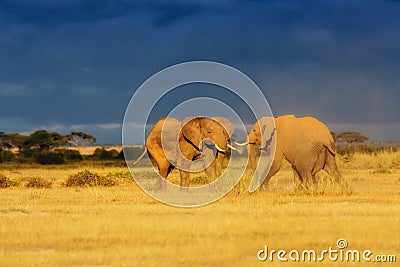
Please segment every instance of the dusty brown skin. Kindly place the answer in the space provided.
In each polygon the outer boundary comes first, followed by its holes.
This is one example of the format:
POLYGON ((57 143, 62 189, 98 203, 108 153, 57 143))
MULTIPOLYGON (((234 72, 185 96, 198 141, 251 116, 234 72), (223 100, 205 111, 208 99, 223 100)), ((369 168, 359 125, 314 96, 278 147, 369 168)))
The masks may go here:
MULTIPOLYGON (((174 118, 162 118, 156 123, 150 132, 146 141, 146 148, 149 155, 154 161, 159 171, 160 176, 164 178, 158 180, 158 188, 165 188, 165 179, 177 163, 182 164, 186 168, 190 168, 190 162, 199 158, 203 150, 203 155, 206 153, 213 153, 214 146, 212 142, 202 140, 206 138, 212 139, 221 151, 217 149, 216 159, 204 170, 209 180, 220 172, 227 147, 234 129, 233 125, 225 118, 221 117, 210 118, 198 117, 186 119, 182 122, 174 118)), ((180 169, 180 186, 189 187, 189 172, 180 169)))
MULTIPOLYGON (((295 184, 298 181, 302 182, 311 181, 316 187, 316 179, 315 175, 321 170, 325 170, 328 174, 333 175, 338 180, 341 176, 336 164, 335 157, 337 155, 335 151, 335 144, 328 128, 320 121, 312 117, 297 118, 293 115, 287 115, 274 118, 276 139, 276 150, 271 168, 261 187, 262 190, 265 190, 270 179, 273 176, 280 170, 282 159, 286 159, 292 166, 295 184)), ((270 119, 266 118, 261 118, 253 127, 248 136, 250 164, 253 173, 258 165, 257 156, 259 156, 261 151, 266 149, 269 141, 274 129, 271 126, 270 119), (261 130, 265 140, 261 142, 261 130)))

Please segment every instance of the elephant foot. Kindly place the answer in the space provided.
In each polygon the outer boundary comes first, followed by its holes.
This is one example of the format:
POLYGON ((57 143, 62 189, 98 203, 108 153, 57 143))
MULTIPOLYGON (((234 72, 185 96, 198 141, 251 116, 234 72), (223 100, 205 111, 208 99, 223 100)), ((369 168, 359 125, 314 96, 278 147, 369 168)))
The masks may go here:
POLYGON ((156 187, 155 185, 155 190, 158 191, 165 191, 167 186, 166 183, 166 181, 164 180, 159 180, 157 183, 156 187))
POLYGON ((260 187, 259 191, 263 193, 265 193, 269 191, 269 188, 267 184, 262 184, 260 187))
POLYGON ((189 187, 186 187, 180 186, 180 192, 183 193, 188 192, 189 191, 189 187))

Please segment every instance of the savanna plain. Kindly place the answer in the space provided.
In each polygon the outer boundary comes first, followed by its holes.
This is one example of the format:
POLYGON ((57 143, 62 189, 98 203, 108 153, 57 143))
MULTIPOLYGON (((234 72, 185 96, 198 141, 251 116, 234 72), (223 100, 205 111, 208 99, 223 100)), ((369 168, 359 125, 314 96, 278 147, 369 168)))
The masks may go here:
MULTIPOLYGON (((349 163, 337 161, 343 177, 349 184, 350 190, 340 191, 326 173, 321 172, 318 176, 320 183, 317 191, 312 193, 296 189, 292 185, 292 174, 290 166, 286 164, 276 176, 271 179, 268 192, 251 194, 246 191, 251 174, 246 173, 241 181, 227 196, 207 206, 196 208, 182 208, 172 207, 154 200, 138 187, 126 167, 92 163, 52 166, 1 164, 0 173, 16 182, 16 186, 0 189, 0 266, 321 266, 399 266, 400 258, 400 152, 384 152, 371 155, 356 153, 349 163), (281 262, 276 259, 262 262, 257 259, 257 252, 267 245, 269 249, 289 251, 293 249, 300 251, 307 249, 319 251, 332 247, 337 250, 336 241, 343 237, 348 243, 348 249, 372 250, 372 259, 377 255, 396 255, 396 262, 346 262, 325 260, 320 262, 281 262), (65 187, 65 182, 69 176, 86 169, 112 179, 118 184, 114 186, 95 186, 65 187), (27 183, 33 176, 53 182, 51 188, 25 187, 27 183)), ((154 177, 151 167, 137 167, 132 175, 143 179, 154 177)), ((195 186, 202 183, 203 174, 193 175, 191 185, 195 186)), ((179 173, 174 171, 168 179, 178 181, 179 173)))

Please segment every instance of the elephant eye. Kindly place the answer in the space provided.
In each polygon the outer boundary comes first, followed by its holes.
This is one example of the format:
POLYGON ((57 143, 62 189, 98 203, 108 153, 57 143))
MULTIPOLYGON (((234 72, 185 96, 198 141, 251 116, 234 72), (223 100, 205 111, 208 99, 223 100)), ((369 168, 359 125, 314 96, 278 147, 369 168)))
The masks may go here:
POLYGON ((209 131, 208 130, 208 134, 211 134, 213 132, 209 131))

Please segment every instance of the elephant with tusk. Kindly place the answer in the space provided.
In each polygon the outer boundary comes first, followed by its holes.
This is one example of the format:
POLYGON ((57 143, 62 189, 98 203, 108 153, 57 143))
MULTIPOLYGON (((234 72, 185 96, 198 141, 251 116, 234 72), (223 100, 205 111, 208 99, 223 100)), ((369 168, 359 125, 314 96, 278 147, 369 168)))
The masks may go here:
POLYGON ((342 177, 338 169, 335 158, 337 155, 334 141, 327 126, 318 120, 312 117, 306 117, 298 118, 293 115, 286 115, 273 118, 264 117, 255 123, 248 136, 247 142, 241 144, 235 143, 239 146, 248 146, 250 167, 254 174, 258 164, 257 158, 262 151, 266 151, 272 139, 272 136, 276 134, 276 147, 274 156, 271 167, 260 189, 265 190, 270 179, 273 176, 280 170, 282 159, 286 159, 291 164, 295 182, 299 181, 300 183, 312 181, 315 187, 317 184, 316 177, 316 173, 324 169, 328 174, 333 175, 337 181, 342 177))
POLYGON ((230 139, 234 131, 234 127, 230 121, 223 117, 215 117, 211 118, 201 117, 189 117, 182 121, 171 117, 161 119, 153 126, 146 140, 146 148, 135 164, 145 155, 146 151, 153 160, 159 171, 160 177, 157 184, 157 188, 163 189, 166 185, 165 180, 170 172, 176 167, 180 172, 180 185, 183 187, 189 187, 189 175, 191 166, 194 160, 201 160, 204 170, 209 181, 214 177, 220 174, 225 154, 228 148, 235 150, 230 144, 230 139))

